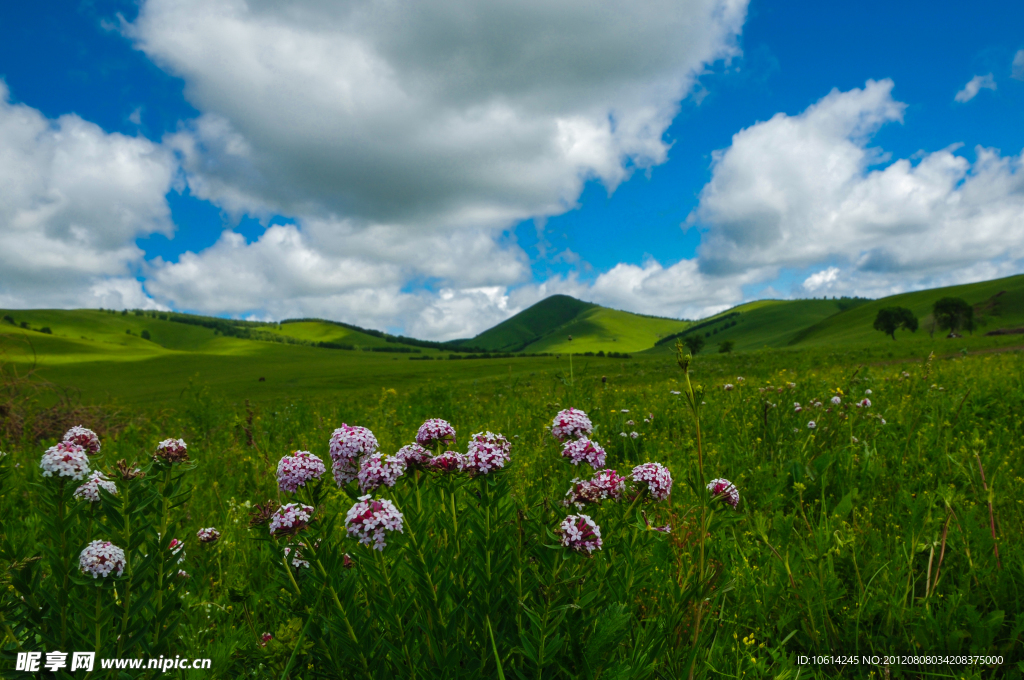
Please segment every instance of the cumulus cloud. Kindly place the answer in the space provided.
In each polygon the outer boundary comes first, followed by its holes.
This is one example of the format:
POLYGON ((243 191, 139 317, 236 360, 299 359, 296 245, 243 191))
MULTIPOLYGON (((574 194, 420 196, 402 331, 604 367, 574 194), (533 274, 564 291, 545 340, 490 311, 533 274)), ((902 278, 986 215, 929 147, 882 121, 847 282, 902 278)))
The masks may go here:
POLYGON ((139 306, 151 306, 134 275, 144 253, 134 244, 134 238, 155 233, 172 234, 173 227, 165 198, 174 177, 175 165, 171 152, 143 138, 106 133, 99 127, 71 114, 51 120, 29 106, 11 103, 7 86, 0 81, 0 214, 0 305, 8 307, 47 306, 113 306, 129 300, 139 306))
POLYGON ((1024 80, 1024 49, 1017 51, 1012 62, 1011 69, 1011 77, 1018 80, 1024 80))
POLYGON ((997 88, 992 72, 983 76, 979 75, 974 76, 961 90, 956 93, 954 100, 960 103, 965 103, 971 100, 983 89, 995 90, 997 88))
POLYGON ((730 147, 715 154, 710 182, 702 189, 699 205, 687 220, 704 231, 698 253, 701 273, 729 280, 739 274, 765 281, 774 279, 782 269, 815 271, 804 284, 808 290, 828 284, 830 291, 882 295, 913 288, 959 282, 1018 272, 1024 259, 1024 165, 1021 156, 1003 156, 998 150, 976 147, 974 163, 957 153, 957 145, 936 152, 915 154, 916 163, 904 158, 892 161, 882 150, 868 146, 872 135, 885 123, 901 122, 905 105, 892 98, 892 82, 885 79, 845 93, 835 90, 797 116, 780 114, 735 134, 730 147), (836 263, 821 272, 825 262, 836 263))

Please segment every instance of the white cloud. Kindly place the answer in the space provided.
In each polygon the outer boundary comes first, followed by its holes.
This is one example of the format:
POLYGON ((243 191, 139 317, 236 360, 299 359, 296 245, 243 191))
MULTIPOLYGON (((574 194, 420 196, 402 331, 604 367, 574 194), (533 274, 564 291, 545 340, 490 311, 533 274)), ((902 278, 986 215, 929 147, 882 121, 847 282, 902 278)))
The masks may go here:
POLYGON ((1024 80, 1024 49, 1017 51, 1012 62, 1011 71, 1011 77, 1018 80, 1024 80))
POLYGON ((1024 264, 1024 163, 1021 156, 1002 156, 998 150, 976 147, 974 163, 955 153, 958 144, 940 151, 916 154, 916 164, 904 158, 891 162, 882 150, 868 146, 872 134, 885 123, 901 121, 905 105, 891 98, 892 82, 885 80, 846 92, 834 91, 797 116, 778 115, 735 134, 730 147, 715 154, 712 178, 700 194, 700 204, 687 221, 705 231, 698 252, 701 272, 730 281, 738 274, 763 281, 773 280, 782 269, 819 271, 823 263, 834 262, 835 278, 826 271, 809 277, 807 287, 829 283, 829 292, 883 295, 905 290, 1019 272, 1024 264))
POLYGON ((816 293, 829 288, 837 281, 840 270, 835 267, 829 267, 828 269, 817 272, 808 277, 803 283, 802 288, 809 293, 816 293))
POLYGON ((979 75, 974 76, 961 90, 957 92, 954 98, 955 102, 965 103, 971 100, 978 94, 981 89, 987 89, 994 90, 997 88, 992 72, 983 76, 979 75))
POLYGON ((52 121, 28 106, 11 103, 6 85, 0 81, 0 205, 0 304, 7 307, 74 306, 112 306, 115 299, 136 300, 143 307, 140 285, 134 276, 144 254, 134 243, 134 238, 154 233, 172 234, 173 227, 165 198, 175 173, 175 164, 169 151, 142 138, 105 133, 101 128, 70 114, 52 121))

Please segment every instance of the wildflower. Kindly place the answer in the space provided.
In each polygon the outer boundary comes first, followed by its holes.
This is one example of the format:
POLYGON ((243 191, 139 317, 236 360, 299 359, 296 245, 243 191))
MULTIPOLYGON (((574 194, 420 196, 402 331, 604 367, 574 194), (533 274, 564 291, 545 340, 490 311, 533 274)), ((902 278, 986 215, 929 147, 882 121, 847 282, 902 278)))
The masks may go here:
POLYGON ((794 402, 794 411, 795 413, 799 413, 803 410, 801 405, 797 402, 794 402))
POLYGON ((868 408, 871 406, 871 401, 867 398, 864 399, 857 403, 857 406, 861 407, 868 408))
POLYGON ((93 502, 99 502, 100 498, 98 488, 101 487, 111 494, 117 494, 117 489, 115 484, 104 476, 101 471, 94 471, 86 482, 77 488, 73 496, 93 502))
POLYGON ((191 577, 190 576, 185 570, 179 569, 177 573, 178 577, 183 579, 187 579, 191 577))
POLYGON ((562 456, 569 459, 569 462, 574 465, 578 465, 582 462, 586 462, 596 470, 603 466, 606 458, 606 453, 599 444, 584 437, 577 440, 573 440, 566 442, 563 446, 562 456))
POLYGON ((866 389, 864 393, 866 395, 870 395, 873 393, 871 389, 869 388, 870 389, 866 389))
POLYGON ((882 425, 886 425, 886 422, 884 418, 880 418, 880 422, 882 425))
POLYGON ((816 424, 814 420, 810 421, 809 421, 807 425, 808 429, 812 429, 812 430, 816 428, 816 424))
POLYGON ((213 543, 220 539, 221 534, 216 528, 211 527, 200 529, 197 533, 197 539, 202 543, 213 543))
POLYGON ((510 451, 511 445, 506 438, 501 435, 489 431, 474 434, 468 446, 468 450, 464 459, 464 470, 477 474, 486 474, 496 469, 501 469, 510 459, 510 451))
POLYGON ((559 412, 554 419, 551 429, 551 433, 559 442, 564 442, 571 438, 580 438, 589 436, 593 430, 592 422, 582 410, 570 408, 559 412))
POLYGON ((129 481, 133 479, 145 477, 145 473, 138 467, 136 461, 129 465, 124 458, 115 463, 117 471, 122 480, 129 481))
POLYGON ((60 477, 69 477, 75 480, 82 480, 89 474, 88 457, 84 448, 71 442, 61 442, 46 451, 42 457, 40 467, 43 471, 41 476, 50 477, 55 473, 60 477))
POLYGON ((284 456, 279 462, 277 470, 277 479, 280 490, 288 492, 294 492, 308 483, 319 479, 326 471, 325 465, 320 458, 307 451, 299 450, 288 456, 284 456))
POLYGON ((375 453, 363 459, 357 477, 360 489, 365 492, 376 489, 382 485, 393 487, 397 481, 404 473, 407 466, 395 456, 385 456, 379 453, 375 453))
POLYGON ((447 421, 435 418, 426 420, 420 427, 416 436, 416 441, 421 447, 434 449, 440 446, 448 447, 455 445, 456 439, 456 433, 454 429, 447 421))
POLYGON ((81 571, 86 574, 91 574, 93 578, 106 577, 116 570, 116 576, 121 576, 126 564, 125 554, 123 550, 108 541, 96 540, 88 544, 80 555, 79 562, 81 571))
POLYGON ((386 547, 386 532, 403 532, 403 516, 389 500, 383 499, 374 500, 371 495, 363 495, 348 511, 345 522, 348 535, 357 538, 360 543, 369 546, 373 543, 372 548, 381 551, 386 547))
POLYGON ((629 410, 627 409, 623 409, 622 408, 621 413, 629 413, 629 410))
POLYGON ((173 538, 168 547, 173 556, 179 556, 177 563, 182 563, 184 560, 184 543, 177 538, 173 538))
POLYGON ((631 431, 629 435, 632 439, 636 439, 639 437, 639 433, 635 431, 631 431))
POLYGON ((374 435, 369 429, 359 426, 352 426, 344 424, 333 432, 330 441, 329 449, 332 460, 332 470, 336 483, 339 488, 345 484, 355 480, 357 476, 359 459, 377 452, 378 443, 374 435))
POLYGON ((723 389, 726 391, 731 391, 735 388, 733 384, 725 384, 723 389))
POLYGON ((313 507, 296 503, 290 503, 280 507, 271 517, 269 529, 271 535, 289 535, 297 533, 308 525, 312 517, 314 511, 313 507))
POLYGON ((682 393, 680 392, 675 390, 671 390, 670 393, 674 395, 679 395, 682 393))
POLYGON ((171 464, 178 462, 184 462, 188 460, 187 445, 182 439, 167 439, 160 442, 157 447, 154 458, 165 462, 171 464))
POLYGON ((791 389, 795 389, 796 387, 796 383, 792 382, 790 382, 789 381, 788 386, 791 389))
POLYGON ((590 480, 572 479, 573 486, 566 494, 567 498, 562 502, 567 506, 571 504, 579 508, 588 503, 598 503, 604 500, 619 501, 625 493, 625 485, 626 477, 621 476, 613 469, 599 470, 590 480))
MULTIPOLYGON (((274 513, 272 502, 268 500, 265 504, 256 503, 250 513, 249 527, 253 527, 265 524, 270 520, 274 513)), ((246 505, 250 502, 246 500, 246 505)))
POLYGON ((859 443, 859 439, 853 436, 851 436, 851 443, 855 444, 859 443))
POLYGON ((96 455, 100 453, 101 445, 97 435, 94 431, 80 426, 74 426, 65 433, 64 437, 64 441, 73 443, 83 447, 88 455, 96 455))
POLYGON ((628 436, 627 433, 623 432, 620 432, 619 435, 624 438, 628 436))
POLYGON ((630 426, 634 426, 635 424, 636 423, 632 420, 628 420, 627 422, 626 420, 626 425, 630 426))
MULTIPOLYGON (((301 559, 302 556, 300 551, 296 548, 294 551, 294 555, 291 560, 292 566, 298 569, 305 568, 310 568, 310 563, 306 560, 301 559)), ((284 547, 284 555, 286 559, 292 552, 292 547, 284 547)))
POLYGON ((269 641, 273 639, 272 633, 266 632, 260 636, 260 645, 265 647, 269 641))
POLYGON ((447 474, 462 471, 466 463, 464 454, 452 451, 448 451, 433 457, 429 460, 427 466, 432 470, 447 474))
POLYGON ((670 472, 661 463, 651 462, 634 467, 630 475, 634 482, 641 482, 645 484, 648 491, 655 500, 662 501, 668 498, 673 483, 670 472))
POLYGON ((833 396, 831 399, 831 403, 834 405, 839 405, 841 402, 841 398, 837 395, 838 396, 833 396))
POLYGON ((721 498, 735 509, 738 505, 740 498, 739 492, 733 483, 728 480, 723 478, 711 480, 707 487, 714 498, 721 498))
POLYGON ((557 533, 561 534, 561 545, 580 552, 585 551, 589 554, 596 550, 601 550, 602 542, 599 526, 587 515, 569 515, 563 520, 557 533))
POLYGON ((429 451, 417 443, 413 443, 402 447, 394 456, 408 467, 419 466, 424 466, 428 464, 431 456, 429 451))
POLYGON ((738 376, 736 380, 738 382, 736 383, 741 383, 745 382, 745 378, 741 376, 738 376))

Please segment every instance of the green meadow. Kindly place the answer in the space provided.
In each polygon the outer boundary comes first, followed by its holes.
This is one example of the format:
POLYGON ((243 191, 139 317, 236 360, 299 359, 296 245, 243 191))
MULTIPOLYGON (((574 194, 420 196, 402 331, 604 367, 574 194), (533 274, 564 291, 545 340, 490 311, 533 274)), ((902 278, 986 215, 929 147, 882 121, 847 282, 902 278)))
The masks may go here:
POLYGON ((695 322, 655 319, 562 300, 568 320, 542 309, 495 333, 461 341, 491 354, 426 346, 323 321, 225 326, 196 317, 187 323, 134 312, 2 310, 3 394, 0 407, 0 668, 13 678, 17 651, 88 648, 102 656, 211 658, 210 670, 147 671, 120 677, 385 678, 1020 678, 1024 673, 1024 362, 1019 335, 983 335, 1021 322, 1022 277, 872 301, 762 301, 695 322), (511 445, 507 464, 484 475, 409 469, 395 483, 368 491, 402 511, 403 532, 388 532, 385 550, 371 550, 348 533, 347 514, 365 490, 333 480, 328 440, 343 423, 368 427, 386 456, 411 442, 427 418, 444 418, 458 433, 453 450, 466 453, 473 433, 500 432, 511 445), (556 413, 571 406, 587 412, 606 467, 628 477, 625 497, 574 507, 562 504, 569 488, 595 474, 588 465, 571 466, 549 430, 556 413), (78 483, 40 475, 39 458, 73 424, 96 429, 103 446, 89 467, 105 471, 119 492, 93 503, 70 496, 78 483), (960 339, 927 332, 933 300, 953 294, 974 304, 980 328, 960 339), (81 578, 78 551, 100 538, 125 548, 129 570, 119 577, 81 578), (294 493, 278 488, 277 461, 297 450, 310 451, 328 465, 320 481, 294 493), (253 516, 266 504, 308 503, 316 516, 293 535, 273 537, 253 516), (591 553, 566 547, 560 527, 569 514, 586 514, 600 528, 603 544, 591 553), (923 319, 917 333, 898 332, 896 341, 870 328, 878 308, 909 306, 923 319), (687 330, 709 334, 706 348, 683 371, 665 338, 687 330), (665 465, 674 482, 668 498, 659 501, 629 471, 651 461, 665 465), (152 458, 157 442, 178 437, 187 442, 190 463, 165 463, 152 458), (740 495, 735 509, 705 489, 713 478, 730 480, 740 495), (115 464, 133 461, 147 475, 127 480, 115 464), (518 341, 523 350, 550 356, 494 356, 518 341), (217 527, 220 541, 200 543, 196 531, 217 527), (585 355, 636 347, 628 359, 585 355), (183 560, 165 544, 171 536, 185 542, 183 560), (284 548, 299 550, 308 567, 284 557, 284 548), (733 339, 736 351, 717 353, 719 339, 733 339))

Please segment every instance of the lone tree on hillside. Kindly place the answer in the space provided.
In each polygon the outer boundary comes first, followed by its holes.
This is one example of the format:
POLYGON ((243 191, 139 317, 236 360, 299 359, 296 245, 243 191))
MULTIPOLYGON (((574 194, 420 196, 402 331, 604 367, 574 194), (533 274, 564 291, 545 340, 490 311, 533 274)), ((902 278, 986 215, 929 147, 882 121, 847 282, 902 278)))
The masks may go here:
POLYGON ((895 341, 895 331, 901 328, 915 333, 919 326, 918 319, 911 310, 901 307, 891 307, 880 309, 874 322, 874 329, 885 333, 890 336, 895 341))
POLYGON ((689 350, 691 355, 697 355, 705 345, 705 338, 699 334, 692 334, 684 337, 683 342, 689 350))
POLYGON ((735 343, 733 340, 725 340, 721 342, 720 341, 718 349, 719 353, 729 353, 733 350, 735 343))
POLYGON ((973 331, 975 327, 973 306, 960 298, 947 297, 936 301, 933 307, 933 316, 940 329, 949 331, 950 336, 961 330, 973 331))

